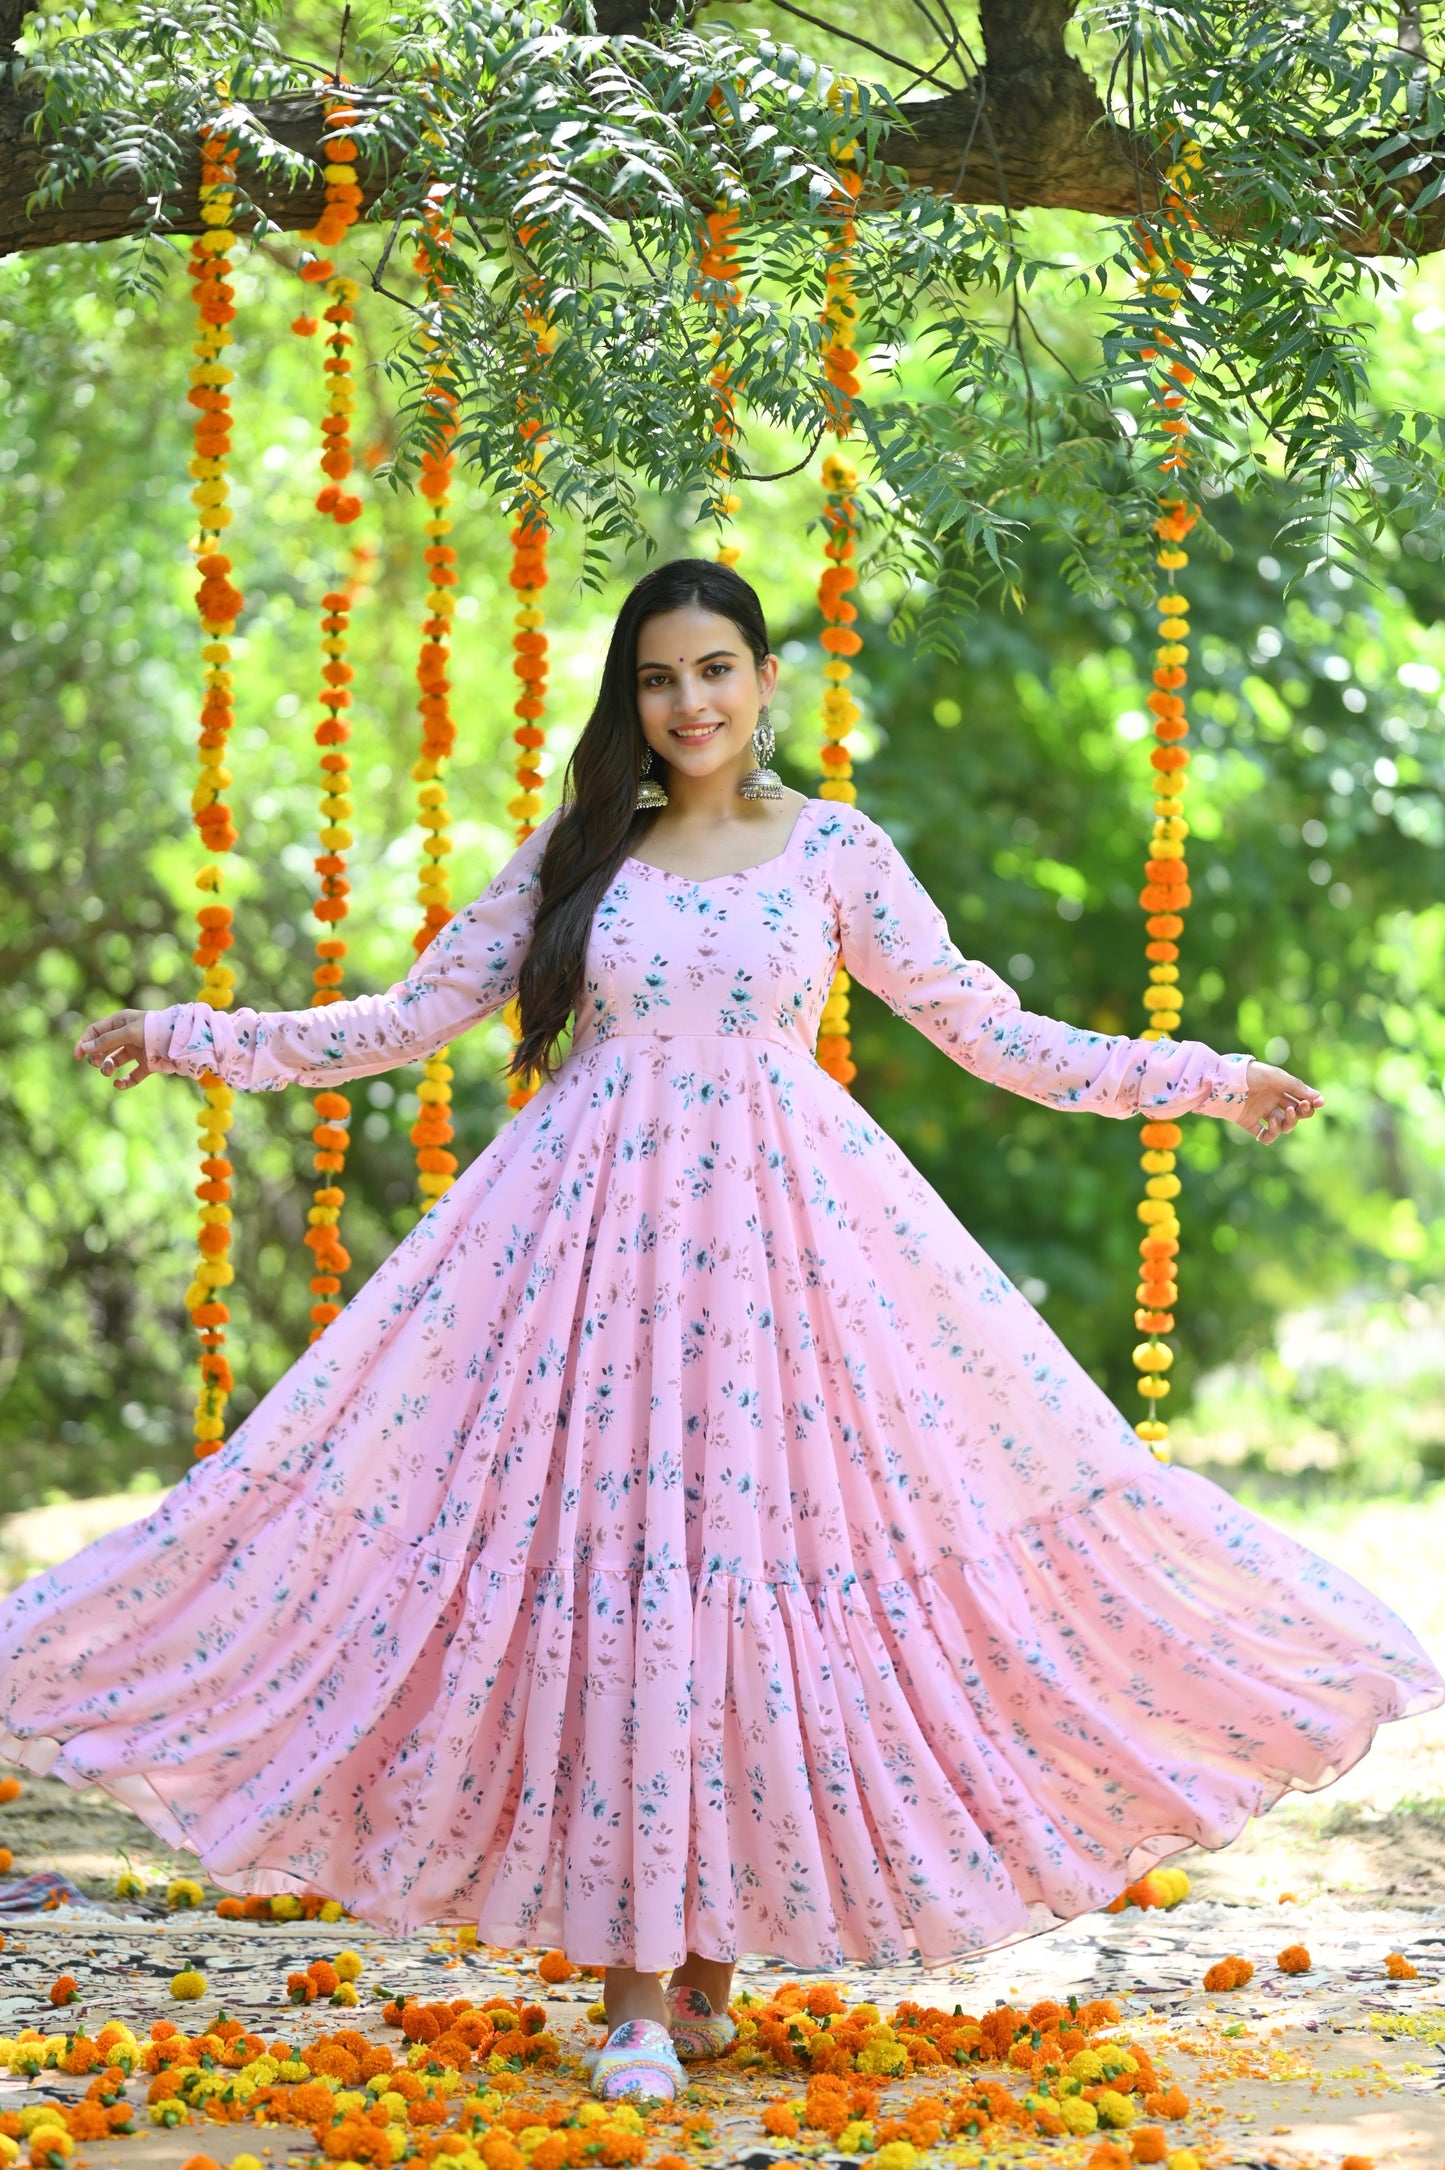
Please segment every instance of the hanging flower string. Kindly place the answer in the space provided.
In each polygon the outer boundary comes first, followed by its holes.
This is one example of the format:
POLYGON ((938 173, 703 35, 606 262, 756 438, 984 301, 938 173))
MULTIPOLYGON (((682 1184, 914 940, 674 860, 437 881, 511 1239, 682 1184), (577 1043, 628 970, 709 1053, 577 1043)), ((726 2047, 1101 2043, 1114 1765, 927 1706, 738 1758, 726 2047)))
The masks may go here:
MULTIPOLYGON (((709 380, 713 413, 712 432, 714 443, 712 512, 721 522, 729 522, 741 508, 741 499, 733 486, 737 424, 734 385, 728 351, 728 321, 739 305, 740 295, 737 235, 741 215, 737 208, 721 204, 706 219, 708 241, 699 258, 699 296, 708 299, 718 318, 712 334, 714 361, 709 380)), ((731 566, 738 563, 742 551, 735 542, 720 539, 715 561, 731 566)), ((721 105, 721 95, 715 90, 711 98, 721 105)))
MULTIPOLYGON (((197 410, 190 467, 198 524, 194 546, 200 580, 195 597, 203 634, 204 694, 199 723, 197 784, 192 796, 193 819, 210 860, 195 877, 204 901, 198 907, 194 962, 201 970, 200 996, 210 1007, 225 1011, 233 1002, 234 972, 222 961, 233 940, 231 907, 221 900, 222 872, 216 860, 235 846, 236 832, 224 795, 233 778, 225 763, 233 713, 230 639, 245 599, 229 579, 233 560, 219 548, 222 531, 232 523, 228 479, 233 371, 221 359, 233 339, 234 300, 230 277, 234 169, 238 153, 223 132, 203 130, 200 199, 205 232, 192 241, 188 266, 197 320, 188 401, 197 410)), ((201 1080, 198 1260, 184 1302, 200 1341, 200 1381, 193 1419, 196 1456, 214 1454, 224 1437, 226 1404, 234 1382, 224 1343, 230 1312, 220 1293, 235 1279, 230 1260, 233 1165, 226 1152, 235 1095, 219 1077, 208 1071, 201 1080)))
MULTIPOLYGON (((1193 377, 1171 329, 1184 278, 1192 273, 1192 232, 1198 221, 1187 201, 1201 160, 1198 146, 1187 141, 1167 171, 1168 186, 1156 232, 1136 223, 1140 289, 1159 317, 1140 358, 1157 371, 1153 420, 1167 447, 1158 463, 1166 479, 1154 528, 1161 579, 1158 637, 1149 707, 1155 718, 1153 833, 1140 903, 1145 911, 1149 983, 1142 998, 1147 1015, 1146 1039, 1157 1040, 1174 1032, 1182 1021, 1178 947, 1191 897, 1184 849, 1189 827, 1181 814, 1190 755, 1182 743, 1189 733, 1184 700, 1188 655, 1188 601, 1177 589, 1177 574, 1188 562, 1183 543, 1198 519, 1197 509, 1181 491, 1180 481, 1189 463, 1187 401, 1193 377)), ((1175 1162, 1182 1129, 1174 1122, 1145 1120, 1140 1131, 1146 1195, 1139 1205, 1141 1268, 1133 1323, 1145 1335, 1132 1354, 1149 1414, 1134 1427, 1160 1460, 1168 1460, 1168 1426, 1159 1415, 1175 1353, 1163 1337, 1175 1332, 1180 1228, 1176 1202, 1182 1189, 1175 1162)))
MULTIPOLYGON (((355 583, 328 592, 322 597, 320 719, 314 732, 320 760, 320 853, 314 862, 321 889, 312 909, 323 930, 316 943, 315 1005, 341 1000, 346 945, 338 930, 348 911, 345 852, 352 846, 349 758, 343 749, 351 733, 344 711, 350 707, 353 670, 346 657, 355 583)), ((351 435, 355 398, 350 359, 357 282, 338 274, 328 259, 315 255, 301 265, 302 280, 325 289, 327 410, 322 420, 321 468, 326 480, 315 501, 318 512, 347 527, 362 511, 361 499, 343 487, 354 467, 351 435)), ((351 1263, 339 1230, 351 1104, 344 1094, 328 1090, 314 1097, 313 1166, 323 1179, 314 1192, 305 1241, 312 1254, 312 1340, 340 1313, 341 1278, 351 1263)), ((315 227, 302 233, 302 240, 327 250, 339 244, 360 215, 361 198, 355 163, 357 145, 345 132, 362 117, 343 97, 324 98, 325 208, 315 227)), ((303 313, 292 325, 297 334, 311 337, 319 328, 317 319, 303 313)))
MULTIPOLYGON (((521 694, 514 704, 517 792, 507 804, 518 845, 533 833, 542 810, 540 754, 545 742, 544 719, 548 676, 548 646, 542 597, 548 581, 547 557, 549 534, 541 477, 547 435, 534 404, 527 403, 519 421, 522 456, 519 476, 521 504, 510 532, 513 554, 509 580, 516 596, 513 672, 521 683, 521 694)), ((524 293, 524 315, 540 376, 557 344, 557 331, 542 308, 536 285, 524 293)), ((542 1081, 535 1075, 514 1079, 507 1095, 507 1106, 516 1112, 534 1096, 542 1081)), ((520 1038, 520 1018, 515 997, 503 1011, 515 1045, 520 1038)), ((521 228, 518 238, 525 249, 537 229, 521 228)))
MULTIPOLYGON (((856 468, 836 450, 825 456, 822 468, 826 566, 819 583, 818 598, 824 626, 819 639, 824 650, 820 797, 851 803, 857 799, 847 741, 861 713, 849 690, 853 657, 862 649, 862 638, 853 629, 858 613, 847 597, 856 584, 856 542, 859 524, 856 468)), ((840 446, 851 432, 853 402, 859 390, 856 351, 852 344, 858 320, 852 265, 856 232, 855 207, 862 185, 856 140, 843 136, 831 144, 839 184, 831 205, 835 222, 829 233, 822 356, 827 386, 825 405, 829 428, 840 446)), ((820 1066, 845 1089, 856 1076, 849 1033, 849 976, 840 964, 821 1014, 816 1053, 820 1066)), ((846 122, 857 110, 852 86, 840 80, 829 90, 829 104, 846 122)))
MULTIPOLYGON (((429 585, 417 671, 422 746, 412 774, 418 788, 418 824, 425 833, 417 899, 424 915, 412 942, 420 954, 453 916, 448 861, 453 848, 445 769, 455 745, 449 678, 457 552, 445 539, 452 529, 450 495, 454 478, 457 407, 453 368, 442 330, 444 305, 454 291, 443 275, 441 252, 452 240, 445 188, 438 183, 431 189, 414 262, 427 293, 427 314, 417 338, 428 358, 426 404, 436 441, 421 454, 420 490, 429 507, 424 554, 429 585)), ((426 1057, 418 1093, 421 1107, 411 1130, 423 1213, 452 1185, 457 1167, 451 1111, 453 1072, 447 1049, 426 1057)))

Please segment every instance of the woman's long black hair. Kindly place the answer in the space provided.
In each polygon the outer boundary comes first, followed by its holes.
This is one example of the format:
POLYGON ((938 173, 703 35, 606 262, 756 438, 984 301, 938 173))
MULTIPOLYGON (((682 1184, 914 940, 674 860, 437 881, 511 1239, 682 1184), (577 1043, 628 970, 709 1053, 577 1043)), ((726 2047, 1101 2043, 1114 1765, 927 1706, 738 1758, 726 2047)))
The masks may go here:
MULTIPOLYGON (((558 1044, 585 1001, 585 957, 595 912, 632 845, 652 827, 654 813, 635 809, 646 745, 636 702, 637 634, 646 619, 683 607, 696 606, 732 621, 760 667, 771 651, 759 596, 731 567, 709 560, 684 558, 653 569, 635 584, 621 608, 610 640, 596 704, 566 767, 561 810, 543 852, 539 869, 539 900, 517 987, 521 1035, 507 1075, 555 1075, 558 1044)), ((654 757, 654 772, 666 787, 666 766, 654 757)))

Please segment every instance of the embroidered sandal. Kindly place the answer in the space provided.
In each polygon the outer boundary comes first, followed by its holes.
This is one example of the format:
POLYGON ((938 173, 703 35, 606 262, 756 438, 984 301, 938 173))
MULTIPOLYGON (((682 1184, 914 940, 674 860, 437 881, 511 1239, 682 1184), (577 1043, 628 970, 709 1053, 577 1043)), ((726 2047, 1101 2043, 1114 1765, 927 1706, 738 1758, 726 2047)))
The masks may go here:
POLYGON ((679 1985, 665 1991, 671 2038, 679 2059, 686 2062, 721 2056, 732 2046, 737 2036, 737 2025, 725 2010, 716 2014, 705 1993, 689 1985, 679 1985))
POLYGON ((591 2074, 591 2093, 607 2101, 639 2096, 671 2101, 688 2085, 668 2027, 654 2020, 624 2021, 612 2030, 603 2046, 584 2052, 583 2062, 591 2074))

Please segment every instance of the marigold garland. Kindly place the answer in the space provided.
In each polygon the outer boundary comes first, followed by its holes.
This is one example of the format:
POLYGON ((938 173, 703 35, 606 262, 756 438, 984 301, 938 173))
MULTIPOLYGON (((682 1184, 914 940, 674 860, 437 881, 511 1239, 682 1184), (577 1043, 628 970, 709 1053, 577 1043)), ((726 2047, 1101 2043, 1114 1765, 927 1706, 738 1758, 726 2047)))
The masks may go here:
MULTIPOLYGON (((547 555, 549 534, 541 476, 547 435, 533 399, 525 400, 518 424, 522 450, 519 478, 521 504, 509 535, 514 549, 509 581, 516 595, 513 672, 521 683, 521 693, 514 705, 517 791, 507 805, 518 845, 533 833, 542 810, 540 754, 545 742, 544 721, 548 675, 548 643, 542 597, 548 582, 547 555)), ((556 346, 557 332, 542 308, 539 287, 535 282, 524 291, 523 306, 539 376, 556 346)), ((506 1105, 515 1112, 528 1103, 541 1086, 536 1073, 512 1079, 506 1105)), ((520 1014, 514 997, 503 1012, 515 1046, 520 1038, 520 1014)), ((537 229, 521 228, 518 239, 525 248, 537 229)))
MULTIPOLYGON (((819 583, 818 600, 824 626, 819 639, 824 650, 820 797, 852 804, 857 798, 847 741, 861 713, 847 686, 862 639, 853 629, 859 612, 847 595, 856 586, 857 472, 837 450, 826 455, 822 467, 826 566, 819 583)), ((827 424, 839 445, 851 434, 853 402, 859 390, 858 355, 852 343, 859 318, 853 275, 856 201, 862 186, 857 141, 843 135, 831 144, 838 186, 830 206, 834 220, 828 239, 823 354, 827 424)), ((816 1052, 820 1066, 845 1089, 856 1076, 849 1033, 849 974, 839 965, 821 1014, 816 1052)), ((841 80, 830 88, 829 104, 846 122, 857 112, 854 86, 841 80)))
MULTIPOLYGON (((728 353, 727 317, 737 309, 740 300, 738 234, 740 211, 722 203, 706 217, 707 245, 700 251, 698 297, 707 299, 719 318, 712 333, 713 363, 709 378, 712 408, 712 435, 714 442, 712 512, 723 522, 729 521, 741 508, 741 498, 733 487, 738 429, 733 378, 728 353)), ((720 540, 715 556, 717 562, 733 567, 742 553, 735 542, 720 540)), ((721 106, 721 93, 713 92, 713 99, 721 106)))
MULTIPOLYGON (((314 862, 321 889, 312 909, 323 930, 316 943, 313 1003, 318 1006, 341 1000, 346 944, 337 930, 349 911, 345 853, 352 846, 349 756, 342 750, 351 733, 343 712, 351 705, 354 670, 345 659, 356 581, 323 595, 321 620, 322 686, 318 698, 323 714, 315 729, 320 765, 320 854, 314 862)), ((361 514, 362 500, 342 487, 354 467, 351 432, 355 398, 349 351, 358 283, 337 273, 331 261, 316 255, 301 264, 302 279, 325 288, 327 411, 323 417, 320 465, 326 480, 314 503, 339 526, 348 526, 361 514)), ((305 1241, 312 1254, 312 1341, 340 1313, 341 1278, 351 1263, 338 1229, 345 1195, 337 1179, 344 1170, 352 1105, 344 1094, 328 1090, 314 1097, 313 1166, 325 1178, 314 1191, 305 1241)), ((362 118, 344 97, 323 97, 326 201, 320 220, 300 237, 325 249, 338 245, 359 216, 362 199, 356 172, 357 143, 345 132, 362 118)), ((302 337, 318 331, 318 319, 303 313, 291 327, 302 337)))
MULTIPOLYGON (((442 333, 444 306, 454 290, 442 273, 442 252, 452 239, 446 190, 438 183, 430 191, 414 261, 427 292, 428 311, 417 338, 428 358, 425 403, 437 440, 421 454, 420 490, 429 507, 424 553, 428 586, 417 670, 422 745, 411 774, 418 787, 418 825, 425 831, 417 897, 424 916, 412 940, 417 953, 423 951, 453 916, 448 860, 453 848, 445 769, 455 745, 449 675, 456 581, 456 550, 444 539, 451 532, 450 497, 454 474, 458 406, 452 361, 442 333)), ((449 1050, 442 1049, 426 1058, 418 1091, 421 1107, 409 1134, 415 1151, 422 1211, 426 1211, 452 1184, 456 1170, 449 1050)))
MULTIPOLYGON (((1182 1005, 1178 963, 1184 912, 1191 900, 1184 846, 1189 831, 1181 810, 1190 755, 1181 742, 1189 735, 1183 695, 1188 657, 1188 600, 1177 591, 1176 576, 1188 560, 1182 545, 1199 515, 1177 485, 1189 463, 1187 399, 1193 376, 1170 329, 1184 279, 1192 273, 1190 236, 1198 221, 1187 201, 1201 160, 1198 146, 1187 141, 1167 171, 1168 186, 1156 232, 1136 221, 1140 289, 1159 316, 1140 359, 1159 369, 1154 420, 1167 445, 1158 465, 1167 478, 1154 528, 1161 579, 1158 636, 1149 707, 1154 716, 1154 824, 1140 904, 1145 909, 1149 982, 1143 997, 1148 1026, 1141 1037, 1156 1041, 1179 1028, 1182 1005)), ((1180 1226, 1175 1202, 1182 1190, 1175 1159, 1183 1131, 1174 1122, 1146 1120, 1140 1130, 1146 1195, 1139 1205, 1141 1268, 1133 1323, 1147 1337, 1134 1348, 1133 1360, 1150 1413, 1134 1427, 1158 1459, 1168 1461, 1168 1427, 1159 1416, 1159 1404, 1168 1393, 1174 1351, 1162 1337, 1174 1332, 1180 1226)))
MULTIPOLYGON (((232 522, 227 469, 231 447, 229 386, 235 374, 221 359, 233 337, 234 297, 229 278, 236 149, 223 132, 203 129, 200 198, 205 231, 190 244, 189 271, 197 322, 187 401, 197 410, 190 470, 199 529, 193 543, 200 580, 195 599, 204 635, 205 689, 199 723, 197 784, 192 796, 193 819, 211 861, 198 872, 195 885, 202 892, 193 962, 201 968, 200 999, 222 1011, 233 1002, 234 973, 222 960, 233 943, 231 906, 221 901, 222 873, 215 859, 234 848, 237 833, 224 794, 233 779, 224 759, 233 718, 230 639, 245 599, 231 581, 232 559, 218 548, 222 531, 232 522)), ((216 1452, 224 1435, 226 1403, 235 1381, 223 1347, 230 1311, 219 1293, 235 1279, 229 1259, 233 1165, 225 1150, 233 1113, 234 1091, 212 1072, 201 1076, 204 1103, 198 1118, 200 1149, 198 1259, 184 1303, 200 1340, 200 1382, 194 1413, 195 1454, 200 1458, 216 1452)))

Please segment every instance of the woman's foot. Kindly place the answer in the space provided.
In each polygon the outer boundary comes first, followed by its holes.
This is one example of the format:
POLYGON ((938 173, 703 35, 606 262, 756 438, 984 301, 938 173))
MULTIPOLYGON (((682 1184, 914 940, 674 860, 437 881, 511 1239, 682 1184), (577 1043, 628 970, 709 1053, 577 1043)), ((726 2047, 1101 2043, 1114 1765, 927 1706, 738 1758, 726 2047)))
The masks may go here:
POLYGON ((672 2101, 687 2084, 669 2027, 651 2019, 629 2019, 617 2024, 601 2047, 585 2051, 583 2060, 591 2074, 591 2092, 605 2101, 640 2097, 672 2101))
POLYGON ((737 2026, 725 2009, 717 2013, 703 1991, 688 1984, 669 1987, 665 1994, 671 2038, 679 2059, 686 2062, 720 2056, 730 2049, 737 2037, 737 2026))

